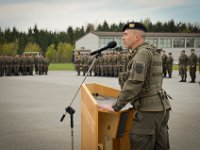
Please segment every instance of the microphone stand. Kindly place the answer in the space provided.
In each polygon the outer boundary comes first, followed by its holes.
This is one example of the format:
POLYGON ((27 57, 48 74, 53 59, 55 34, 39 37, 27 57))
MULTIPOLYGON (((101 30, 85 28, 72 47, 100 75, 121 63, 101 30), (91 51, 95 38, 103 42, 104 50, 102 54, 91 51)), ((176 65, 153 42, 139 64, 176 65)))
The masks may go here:
POLYGON ((62 116, 60 120, 61 123, 64 119, 67 113, 70 115, 70 119, 71 133, 71 146, 72 150, 74 150, 74 136, 73 132, 74 124, 73 116, 75 112, 75 111, 71 106, 75 99, 78 94, 78 93, 80 90, 82 84, 83 84, 92 68, 95 62, 98 58, 100 55, 101 57, 101 51, 97 53, 94 58, 91 65, 90 66, 87 72, 85 77, 80 85, 73 98, 69 106, 65 108, 65 112, 62 116))

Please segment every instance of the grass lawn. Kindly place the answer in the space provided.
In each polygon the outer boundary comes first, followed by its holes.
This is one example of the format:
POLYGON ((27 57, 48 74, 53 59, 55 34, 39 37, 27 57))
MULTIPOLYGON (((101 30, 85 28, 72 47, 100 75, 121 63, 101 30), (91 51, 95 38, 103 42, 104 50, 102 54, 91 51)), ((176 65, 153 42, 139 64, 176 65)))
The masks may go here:
MULTIPOLYGON (((178 64, 174 64, 173 66, 173 70, 178 70, 179 68, 178 64)), ((197 65, 197 72, 199 69, 199 65, 197 65)), ((189 67, 188 68, 189 70, 189 67)))
POLYGON ((61 70, 74 70, 75 68, 73 63, 50 63, 49 68, 49 70, 54 70, 56 71, 61 70))
MULTIPOLYGON (((61 70, 75 70, 75 67, 73 63, 51 63, 49 66, 49 70, 54 70, 56 71, 61 70)), ((173 70, 178 70, 179 66, 176 64, 173 65, 173 70)), ((200 67, 197 67, 197 71, 198 69, 200 67)))

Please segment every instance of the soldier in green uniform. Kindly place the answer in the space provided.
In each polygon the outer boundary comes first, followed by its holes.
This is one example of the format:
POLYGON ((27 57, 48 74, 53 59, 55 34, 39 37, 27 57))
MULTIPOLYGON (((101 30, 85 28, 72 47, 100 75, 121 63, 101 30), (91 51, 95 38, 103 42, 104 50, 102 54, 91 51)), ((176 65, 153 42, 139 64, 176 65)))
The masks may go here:
POLYGON ((77 55, 75 57, 75 68, 77 72, 78 77, 80 74, 81 69, 80 65, 81 59, 80 61, 81 57, 80 51, 78 51, 77 55))
POLYGON ((84 54, 82 60, 83 58, 82 72, 83 70, 83 75, 84 77, 88 69, 88 55, 86 54, 84 54))
POLYGON ((4 69, 3 62, 3 56, 0 56, 0 76, 2 77, 4 72, 2 71, 4 70, 3 67, 4 69))
POLYGON ((44 67, 43 62, 43 56, 41 55, 39 55, 38 59, 37 57, 37 61, 38 71, 39 75, 43 75, 44 72, 43 71, 44 67))
POLYGON ((101 57, 99 57, 99 62, 100 72, 100 76, 104 76, 105 72, 104 74, 105 70, 104 72, 105 68, 104 70, 105 67, 104 64, 105 58, 105 54, 103 52, 101 57))
POLYGON ((168 127, 169 112, 171 108, 168 98, 169 97, 166 93, 162 88, 162 62, 160 54, 157 52, 157 48, 154 47, 145 42, 145 34, 147 30, 143 24, 135 22, 130 22, 124 26, 123 31, 123 39, 125 47, 132 50, 131 58, 126 71, 128 75, 124 85, 121 91, 118 99, 116 103, 112 106, 108 105, 103 105, 99 108, 105 109, 109 111, 118 111, 122 109, 127 103, 131 103, 137 112, 133 120, 130 136, 131 146, 131 150, 169 150, 168 127))
MULTIPOLYGON (((90 56, 88 53, 87 58, 88 56, 87 62, 88 68, 87 66, 87 71, 88 71, 91 65, 93 60, 93 56, 90 56)), ((92 67, 90 71, 89 74, 91 76, 92 76, 92 72, 93 68, 92 67)), ((93 67, 95 66, 91 66, 93 67)))
MULTIPOLYGON (((199 75, 200 73, 200 54, 198 59, 199 67, 199 75)), ((199 83, 200 85, 200 82, 199 83)))
POLYGON ((27 75, 33 75, 33 70, 34 60, 31 54, 29 55, 27 55, 27 75))
POLYGON ((125 53, 126 52, 122 52, 121 58, 122 68, 122 72, 125 72, 126 70, 127 57, 125 53))
POLYGON ((44 74, 47 75, 48 73, 49 60, 48 59, 45 55, 43 59, 44 69, 44 74))
POLYGON ((35 70, 35 74, 38 74, 38 61, 39 55, 35 55, 34 58, 35 70))
POLYGON ((20 73, 19 72, 20 62, 19 55, 17 55, 13 58, 14 70, 14 75, 18 76, 20 73))
POLYGON ((186 82, 187 74, 188 59, 188 57, 185 53, 185 50, 183 50, 182 49, 181 54, 179 58, 179 73, 181 77, 181 80, 178 82, 186 82))
POLYGON ((162 59, 162 64, 163 72, 163 76, 166 77, 167 73, 167 60, 168 58, 164 50, 163 53, 161 57, 162 59))
POLYGON ((118 76, 118 71, 117 62, 118 56, 117 52, 114 52, 113 57, 113 76, 116 77, 118 76))
POLYGON ((27 75, 27 69, 28 59, 26 55, 23 55, 22 58, 22 73, 23 75, 27 75))
POLYGON ((104 76, 109 76, 109 53, 107 52, 104 56, 104 76))
POLYGON ((12 57, 11 56, 7 56, 6 61, 6 69, 7 67, 6 71, 7 70, 6 74, 7 76, 11 76, 12 74, 12 64, 13 66, 12 61, 12 57))
POLYGON ((99 56, 94 63, 93 69, 94 75, 95 76, 99 76, 100 74, 99 60, 99 56))
POLYGON ((118 73, 117 71, 117 76, 120 75, 118 74, 122 72, 122 68, 121 55, 122 51, 121 54, 119 51, 117 54, 118 58, 117 56, 117 69, 118 73))
POLYGON ((80 54, 80 71, 83 71, 84 59, 84 55, 82 54, 80 54))
POLYGON ((114 54, 110 53, 108 55, 108 76, 113 76, 113 68, 114 64, 113 55, 114 54))
POLYGON ((196 68, 198 60, 198 58, 196 54, 195 55, 195 50, 193 49, 191 49, 191 53, 188 60, 189 70, 191 79, 190 83, 195 83, 196 75, 196 68))
POLYGON ((169 76, 167 77, 171 78, 172 76, 173 66, 173 62, 174 60, 172 56, 172 53, 168 53, 167 62, 167 71, 169 76))

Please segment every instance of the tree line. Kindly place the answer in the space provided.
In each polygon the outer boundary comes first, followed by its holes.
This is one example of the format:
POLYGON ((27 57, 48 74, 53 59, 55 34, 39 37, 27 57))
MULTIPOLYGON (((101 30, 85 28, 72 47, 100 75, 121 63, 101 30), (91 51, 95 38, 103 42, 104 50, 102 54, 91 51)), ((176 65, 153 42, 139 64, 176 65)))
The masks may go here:
MULTIPOLYGON (((70 62, 72 58, 72 52, 74 48, 76 39, 77 40, 86 34, 93 31, 100 31, 121 32, 123 27, 127 22, 122 22, 109 24, 106 20, 102 23, 97 25, 90 23, 85 27, 84 26, 72 28, 74 27, 68 26, 65 31, 53 32, 46 29, 38 29, 38 26, 35 24, 33 28, 29 28, 27 32, 18 31, 15 26, 11 29, 7 28, 3 31, 0 26, 0 55, 4 54, 13 56, 17 54, 21 54, 25 51, 36 51, 41 52, 49 58, 50 62, 70 62)), ((140 21, 146 25, 148 32, 168 32, 191 33, 200 33, 200 26, 195 24, 179 22, 177 24, 173 19, 166 22, 160 22, 152 23, 150 19, 146 18, 147 19, 140 21)))

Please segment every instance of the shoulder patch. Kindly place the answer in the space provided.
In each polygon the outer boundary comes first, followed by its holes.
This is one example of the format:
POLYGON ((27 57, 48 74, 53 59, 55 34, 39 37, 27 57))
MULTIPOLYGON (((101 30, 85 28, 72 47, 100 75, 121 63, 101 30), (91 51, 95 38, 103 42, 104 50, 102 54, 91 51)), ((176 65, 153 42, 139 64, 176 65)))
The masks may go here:
POLYGON ((135 68, 137 73, 139 74, 143 72, 145 65, 141 63, 136 63, 135 67, 137 68, 135 68))

